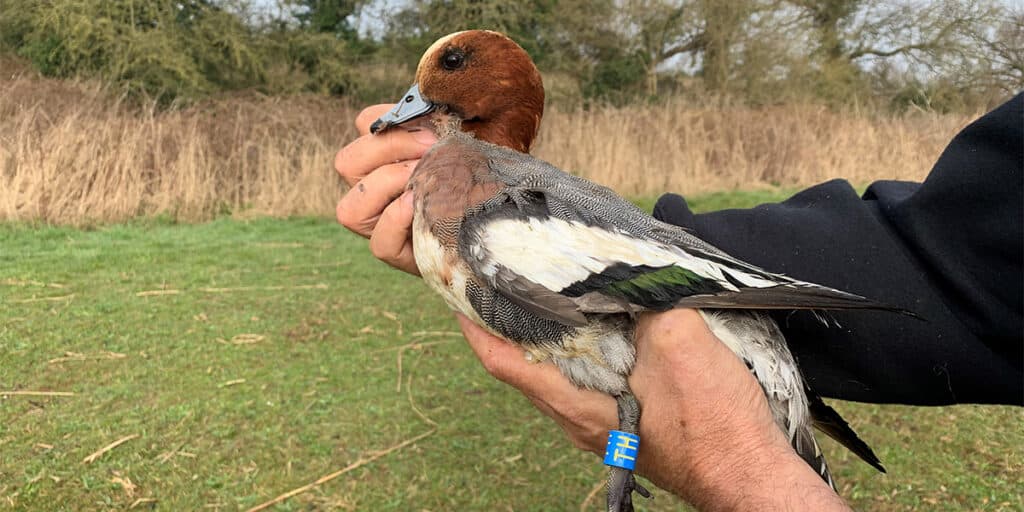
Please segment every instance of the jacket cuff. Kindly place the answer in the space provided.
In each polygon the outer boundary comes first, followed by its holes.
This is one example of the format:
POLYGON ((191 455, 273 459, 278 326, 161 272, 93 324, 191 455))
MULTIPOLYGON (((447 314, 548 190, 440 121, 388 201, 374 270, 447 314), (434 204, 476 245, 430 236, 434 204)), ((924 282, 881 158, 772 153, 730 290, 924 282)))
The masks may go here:
POLYGON ((672 193, 668 193, 661 196, 654 206, 652 214, 654 218, 663 222, 686 228, 692 229, 695 223, 694 214, 683 197, 677 194, 672 193))

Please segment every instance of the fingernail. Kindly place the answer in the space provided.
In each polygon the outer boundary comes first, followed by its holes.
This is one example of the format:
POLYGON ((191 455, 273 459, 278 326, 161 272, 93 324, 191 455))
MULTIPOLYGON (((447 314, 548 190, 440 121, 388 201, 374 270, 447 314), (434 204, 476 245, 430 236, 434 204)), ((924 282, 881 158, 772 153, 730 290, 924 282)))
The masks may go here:
POLYGON ((413 206, 414 200, 414 193, 410 190, 408 190, 403 193, 401 200, 402 200, 403 207, 410 208, 410 210, 413 206))
POLYGON ((433 145, 437 140, 437 138, 433 131, 420 128, 416 128, 407 130, 415 141, 424 145, 433 145))

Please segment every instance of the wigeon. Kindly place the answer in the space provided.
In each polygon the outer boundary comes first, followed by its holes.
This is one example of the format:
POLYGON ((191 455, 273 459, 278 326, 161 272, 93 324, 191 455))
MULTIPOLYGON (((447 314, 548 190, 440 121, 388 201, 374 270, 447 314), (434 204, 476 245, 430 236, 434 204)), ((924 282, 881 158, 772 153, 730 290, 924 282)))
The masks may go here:
POLYGON ((612 395, 618 403, 619 431, 611 431, 605 461, 610 467, 607 502, 609 511, 632 510, 632 491, 650 494, 635 482, 632 471, 640 441, 637 436, 641 407, 627 383, 635 358, 633 335, 637 313, 696 307, 712 332, 744 362, 762 386, 777 426, 787 435, 794 449, 834 489, 833 480, 812 428, 817 427, 882 472, 880 460, 837 413, 808 388, 778 326, 764 309, 862 309, 899 310, 852 294, 774 274, 732 257, 676 226, 660 222, 605 187, 567 173, 527 154, 538 132, 545 102, 541 76, 527 53, 508 37, 492 31, 472 30, 446 35, 428 48, 418 64, 415 84, 393 109, 373 124, 374 133, 427 116, 440 139, 420 161, 407 184, 414 195, 413 246, 417 265, 426 283, 454 309, 486 330, 523 347, 534 361, 551 361, 573 384, 612 395))

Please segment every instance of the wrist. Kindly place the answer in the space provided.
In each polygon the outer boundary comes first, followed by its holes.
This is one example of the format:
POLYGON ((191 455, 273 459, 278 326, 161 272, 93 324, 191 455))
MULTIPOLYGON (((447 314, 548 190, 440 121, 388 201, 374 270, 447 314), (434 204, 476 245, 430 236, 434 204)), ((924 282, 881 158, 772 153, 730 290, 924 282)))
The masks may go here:
POLYGON ((695 464, 693 475, 696 492, 692 501, 696 508, 703 511, 748 510, 849 510, 843 501, 806 462, 797 455, 786 441, 781 432, 776 436, 754 435, 736 438, 729 444, 709 443, 709 446, 726 446, 717 455, 709 453, 695 464))
POLYGON ((780 447, 778 441, 761 427, 725 429, 711 433, 706 443, 700 443, 703 447, 694 458, 692 479, 696 490, 694 503, 701 510, 727 510, 741 508, 742 503, 753 498, 753 491, 763 489, 769 472, 765 469, 787 464, 788 455, 780 447))

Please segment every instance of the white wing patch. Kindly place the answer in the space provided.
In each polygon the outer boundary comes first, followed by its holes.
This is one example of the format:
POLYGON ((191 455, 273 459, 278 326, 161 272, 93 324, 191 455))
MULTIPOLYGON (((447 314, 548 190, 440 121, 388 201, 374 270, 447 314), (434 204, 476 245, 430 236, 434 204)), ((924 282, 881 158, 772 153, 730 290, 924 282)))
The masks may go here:
MULTIPOLYGON (((556 218, 501 219, 488 222, 481 230, 477 244, 469 247, 471 254, 481 262, 480 269, 486 276, 495 276, 498 265, 554 291, 559 291, 594 274, 598 274, 614 264, 659 267, 677 265, 703 277, 715 280, 727 289, 737 290, 724 276, 722 267, 716 263, 692 255, 680 248, 655 241, 637 238, 625 233, 556 218)), ((752 287, 776 286, 775 282, 736 270, 729 270, 732 275, 746 285, 752 287)))

